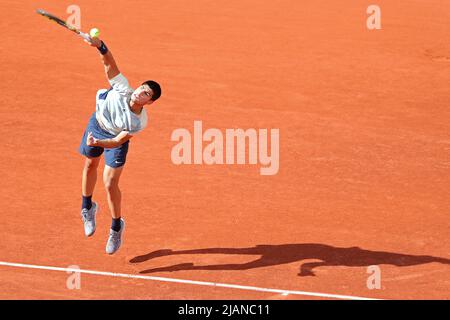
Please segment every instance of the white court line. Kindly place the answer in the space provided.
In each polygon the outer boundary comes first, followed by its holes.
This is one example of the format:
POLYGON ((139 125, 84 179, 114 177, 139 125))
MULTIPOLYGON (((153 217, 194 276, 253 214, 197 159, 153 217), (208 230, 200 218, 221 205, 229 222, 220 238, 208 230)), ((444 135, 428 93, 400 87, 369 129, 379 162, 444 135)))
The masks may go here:
POLYGON ((0 261, 0 266, 15 267, 19 268, 36 269, 54 271, 79 273, 113 277, 138 279, 154 281, 179 283, 204 286, 209 286, 244 290, 251 291, 277 293, 285 296, 290 294, 295 295, 310 296, 326 298, 330 298, 350 300, 380 300, 378 299, 354 296, 332 294, 289 290, 265 288, 259 287, 239 285, 220 283, 179 279, 162 277, 147 276, 108 272, 70 268, 53 267, 18 263, 4 262, 0 261))

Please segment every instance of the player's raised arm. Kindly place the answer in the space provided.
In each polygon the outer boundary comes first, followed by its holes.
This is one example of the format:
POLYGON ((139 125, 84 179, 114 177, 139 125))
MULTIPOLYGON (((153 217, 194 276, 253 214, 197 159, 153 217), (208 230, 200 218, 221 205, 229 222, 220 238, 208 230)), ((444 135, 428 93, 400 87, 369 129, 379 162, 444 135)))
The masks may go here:
POLYGON ((102 61, 104 65, 107 78, 110 80, 117 76, 120 72, 114 59, 111 53, 111 52, 101 40, 97 37, 91 37, 91 41, 90 42, 85 40, 85 42, 98 49, 101 55, 102 61))

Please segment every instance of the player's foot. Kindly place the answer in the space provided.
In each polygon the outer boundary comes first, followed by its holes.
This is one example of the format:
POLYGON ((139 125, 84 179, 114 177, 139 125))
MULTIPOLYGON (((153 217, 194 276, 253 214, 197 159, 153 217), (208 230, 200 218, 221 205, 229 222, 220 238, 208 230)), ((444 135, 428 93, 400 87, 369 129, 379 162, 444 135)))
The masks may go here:
POLYGON ((121 221, 121 228, 118 232, 111 229, 110 228, 110 232, 106 247, 106 253, 110 254, 114 254, 120 247, 122 242, 122 234, 124 230, 125 224, 124 220, 122 218, 121 221))
POLYGON ((92 206, 89 210, 85 208, 81 210, 82 221, 83 219, 85 235, 89 237, 93 235, 96 229, 96 213, 98 212, 99 208, 96 202, 92 202, 92 206))

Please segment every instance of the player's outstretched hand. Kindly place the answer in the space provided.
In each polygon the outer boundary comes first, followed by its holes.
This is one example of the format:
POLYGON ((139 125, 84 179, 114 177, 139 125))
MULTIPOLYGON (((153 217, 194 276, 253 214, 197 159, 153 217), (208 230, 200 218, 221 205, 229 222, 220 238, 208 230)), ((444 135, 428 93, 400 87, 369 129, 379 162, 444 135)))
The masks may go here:
POLYGON ((98 48, 101 46, 101 40, 97 37, 90 37, 90 41, 84 40, 85 42, 91 46, 98 48))
POLYGON ((98 141, 98 139, 94 138, 91 131, 90 133, 89 131, 87 138, 86 144, 89 146, 96 146, 98 141))

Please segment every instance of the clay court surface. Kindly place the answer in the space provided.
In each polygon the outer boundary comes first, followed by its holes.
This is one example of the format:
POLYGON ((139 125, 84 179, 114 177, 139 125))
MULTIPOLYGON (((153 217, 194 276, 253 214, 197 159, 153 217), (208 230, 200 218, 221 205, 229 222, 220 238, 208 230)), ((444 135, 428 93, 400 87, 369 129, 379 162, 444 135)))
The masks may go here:
POLYGON ((390 299, 450 299, 450 105, 450 2, 435 0, 376 1, 382 11, 382 30, 369 31, 366 27, 368 1, 298 1, 278 0, 264 3, 256 0, 198 1, 80 1, 82 29, 99 28, 119 67, 134 88, 146 79, 156 79, 163 87, 163 97, 149 109, 149 127, 132 140, 121 184, 123 195, 123 215, 127 223, 123 246, 114 257, 103 253, 111 222, 101 178, 93 198, 100 204, 97 233, 90 239, 84 237, 80 215, 82 158, 77 151, 83 131, 95 107, 95 91, 108 86, 98 54, 74 34, 35 14, 39 7, 65 18, 70 1, 24 1, 0 0, 1 17, 1 125, 0 206, 2 210, 0 254, 0 297, 4 299, 327 299, 334 295, 390 299), (280 129, 280 169, 276 176, 260 176, 259 165, 174 165, 171 160, 173 129, 186 128, 192 132, 194 120, 202 120, 204 128, 280 129), (125 274, 131 278, 96 274, 81 274, 81 291, 66 288, 67 273, 63 270, 29 269, 30 265, 62 268, 77 265, 84 270, 125 274), (373 265, 380 266, 382 288, 369 291, 367 267, 373 265))

